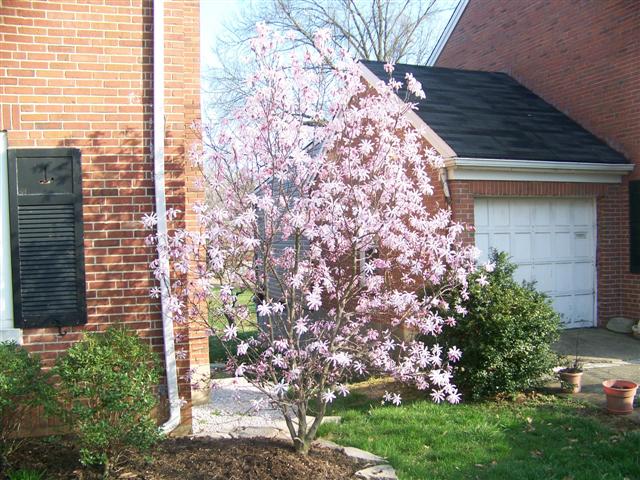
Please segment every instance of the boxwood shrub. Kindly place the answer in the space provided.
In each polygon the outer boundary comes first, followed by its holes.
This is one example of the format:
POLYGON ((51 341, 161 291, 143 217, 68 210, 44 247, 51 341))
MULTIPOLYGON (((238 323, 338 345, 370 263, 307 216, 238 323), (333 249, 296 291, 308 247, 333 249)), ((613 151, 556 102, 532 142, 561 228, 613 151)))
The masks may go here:
POLYGON ((535 284, 517 282, 513 277, 516 267, 506 254, 492 251, 490 261, 496 266, 492 272, 479 271, 470 278, 470 298, 462 304, 469 310, 467 315, 459 319, 456 326, 446 328, 443 337, 447 346, 455 345, 462 350, 462 359, 457 365, 455 381, 465 394, 473 398, 488 397, 501 393, 513 393, 539 387, 546 377, 558 363, 558 358, 551 346, 559 337, 560 321, 547 296, 535 290, 535 284), (482 273, 487 277, 488 285, 482 285, 476 281, 482 273))
POLYGON ((20 444, 19 436, 21 428, 28 415, 32 414, 32 409, 44 406, 48 412, 53 402, 53 391, 48 382, 48 375, 42 371, 40 360, 38 356, 29 354, 25 349, 14 342, 0 342, 0 478, 7 467, 10 455, 20 444))
POLYGON ((80 341, 76 343, 58 360, 55 370, 60 379, 59 394, 67 413, 67 420, 78 438, 82 463, 86 465, 102 465, 106 477, 123 456, 135 451, 139 452, 148 450, 159 438, 159 432, 151 413, 158 401, 153 391, 159 380, 159 374, 156 358, 149 345, 128 329, 113 327, 102 333, 89 333, 80 341))

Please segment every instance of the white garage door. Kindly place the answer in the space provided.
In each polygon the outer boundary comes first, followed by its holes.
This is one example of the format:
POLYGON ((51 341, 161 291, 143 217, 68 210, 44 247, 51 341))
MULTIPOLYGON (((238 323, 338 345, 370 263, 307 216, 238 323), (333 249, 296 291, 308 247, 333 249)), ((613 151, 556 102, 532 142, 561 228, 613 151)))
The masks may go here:
POLYGON ((590 327, 595 325, 595 218, 594 199, 504 198, 477 198, 475 202, 476 245, 483 252, 482 260, 486 259, 490 248, 508 252, 518 267, 516 274, 518 280, 535 281, 537 289, 549 295, 557 312, 561 314, 564 328, 590 327))

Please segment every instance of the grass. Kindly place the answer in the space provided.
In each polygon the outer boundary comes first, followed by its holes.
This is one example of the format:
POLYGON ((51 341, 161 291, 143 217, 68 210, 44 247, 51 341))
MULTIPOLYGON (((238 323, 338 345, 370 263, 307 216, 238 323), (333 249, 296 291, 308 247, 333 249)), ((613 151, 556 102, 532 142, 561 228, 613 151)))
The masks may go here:
POLYGON ((329 424, 321 426, 320 435, 341 444, 361 448, 387 458, 397 471, 401 480, 446 479, 543 479, 547 480, 640 479, 640 429, 630 430, 622 429, 594 408, 568 399, 539 395, 514 401, 471 403, 456 405, 437 405, 425 399, 411 401, 401 407, 381 406, 379 401, 374 402, 366 389, 355 389, 353 394, 335 405, 330 414, 343 416, 342 424, 329 424))
POLYGON ((38 471, 29 469, 22 469, 7 473, 8 474, 7 480, 45 480, 45 472, 38 471))
MULTIPOLYGON (((256 307, 253 301, 251 292, 246 291, 238 295, 237 305, 247 305, 250 314, 250 318, 254 320, 239 326, 237 340, 230 342, 226 342, 227 347, 235 351, 235 346, 241 341, 252 337, 256 335, 258 330, 256 320, 256 307)), ((227 353, 220 339, 212 335, 209 339, 209 356, 210 362, 226 362, 227 358, 227 353)), ((213 317, 209 319, 210 323, 215 328, 223 327, 227 325, 227 321, 224 317, 218 318, 213 317)), ((214 297, 218 293, 214 290, 214 297)))

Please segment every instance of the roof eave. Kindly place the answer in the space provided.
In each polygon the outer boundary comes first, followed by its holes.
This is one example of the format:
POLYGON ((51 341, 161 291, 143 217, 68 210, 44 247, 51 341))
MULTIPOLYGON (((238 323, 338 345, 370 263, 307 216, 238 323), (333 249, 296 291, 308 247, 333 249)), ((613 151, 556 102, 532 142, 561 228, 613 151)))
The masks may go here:
POLYGON ((542 181, 580 183, 620 183, 623 177, 632 171, 636 167, 632 164, 558 161, 474 158, 464 157, 450 157, 444 160, 449 180, 487 180, 510 181, 542 181))

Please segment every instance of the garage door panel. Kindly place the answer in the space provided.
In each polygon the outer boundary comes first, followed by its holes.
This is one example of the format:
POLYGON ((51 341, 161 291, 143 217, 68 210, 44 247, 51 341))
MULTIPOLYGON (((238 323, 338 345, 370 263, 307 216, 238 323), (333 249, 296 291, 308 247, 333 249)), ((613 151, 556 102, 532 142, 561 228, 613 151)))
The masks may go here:
POLYGON ((576 319, 575 320, 574 307, 574 298, 570 294, 565 296, 555 296, 551 297, 553 309, 560 314, 563 324, 574 323, 576 319))
POLYGON ((482 252, 482 261, 486 259, 491 248, 507 252, 518 267, 514 275, 517 281, 535 281, 537 289, 549 295, 555 308, 562 316, 565 327, 593 326, 595 317, 595 216, 593 200, 576 198, 568 199, 546 198, 513 198, 504 197, 476 199, 475 206, 476 234, 476 244, 482 252))
POLYGON ((591 226, 593 222, 593 210, 591 205, 586 205, 581 202, 576 202, 574 205, 574 219, 573 224, 576 226, 591 226))
POLYGON ((576 289, 573 264, 569 263, 564 264, 560 263, 553 264, 555 288, 553 290, 558 294, 571 293, 576 289))
POLYGON ((474 212, 474 223, 476 230, 479 228, 484 227, 489 225, 488 210, 488 199, 478 199, 475 201, 474 212))
POLYGON ((553 292, 555 284, 554 281, 554 266, 550 264, 537 264, 532 267, 532 272, 533 274, 531 280, 536 281, 536 289, 542 292, 546 293, 553 292))
POLYGON ((529 226, 531 223, 531 209, 529 203, 525 201, 521 202, 513 202, 510 206, 509 210, 510 218, 510 225, 515 226, 529 226))
POLYGON ((554 206, 553 211, 553 225, 558 226, 568 226, 572 224, 572 206, 571 202, 561 200, 557 202, 554 206))
POLYGON ((539 202, 532 201, 532 207, 534 208, 533 217, 533 225, 538 226, 548 226, 552 224, 551 215, 551 206, 549 202, 543 201, 537 201, 539 202))
POLYGON ((534 242, 533 255, 534 260, 541 260, 550 259, 552 256, 552 236, 551 232, 547 232, 533 233, 534 242))
POLYGON ((575 263, 574 266, 574 272, 573 276, 574 280, 574 289, 577 291, 586 291, 590 293, 594 290, 594 286, 593 265, 590 263, 575 263))
POLYGON ((594 319, 593 298, 591 294, 585 294, 583 295, 575 295, 573 299, 574 311, 574 322, 576 327, 582 326, 583 327, 590 327, 594 325, 594 319))
POLYGON ((495 249, 499 251, 512 252, 511 245, 511 233, 496 233, 490 236, 490 243, 489 247, 495 249))
POLYGON ((580 231, 574 233, 574 252, 576 257, 588 258, 592 257, 593 253, 593 238, 591 232, 580 231))
POLYGON ((532 273, 533 265, 518 265, 515 271, 513 276, 516 281, 520 283, 524 281, 529 283, 532 279, 532 273))
POLYGON ((488 211, 489 211, 489 224, 495 226, 506 226, 510 225, 509 204, 503 203, 490 203, 488 211))
POLYGON ((554 237, 553 246, 554 252, 556 257, 563 258, 567 258, 572 256, 572 241, 573 233, 566 231, 568 232, 556 232, 554 237))
POLYGON ((518 232, 513 234, 511 241, 511 255, 514 261, 519 263, 522 262, 528 262, 532 260, 532 244, 531 234, 527 232, 518 232))
POLYGON ((479 233, 476 230, 475 237, 475 241, 476 247, 480 250, 481 254, 479 260, 483 263, 488 260, 488 256, 490 249, 489 234, 479 233))

